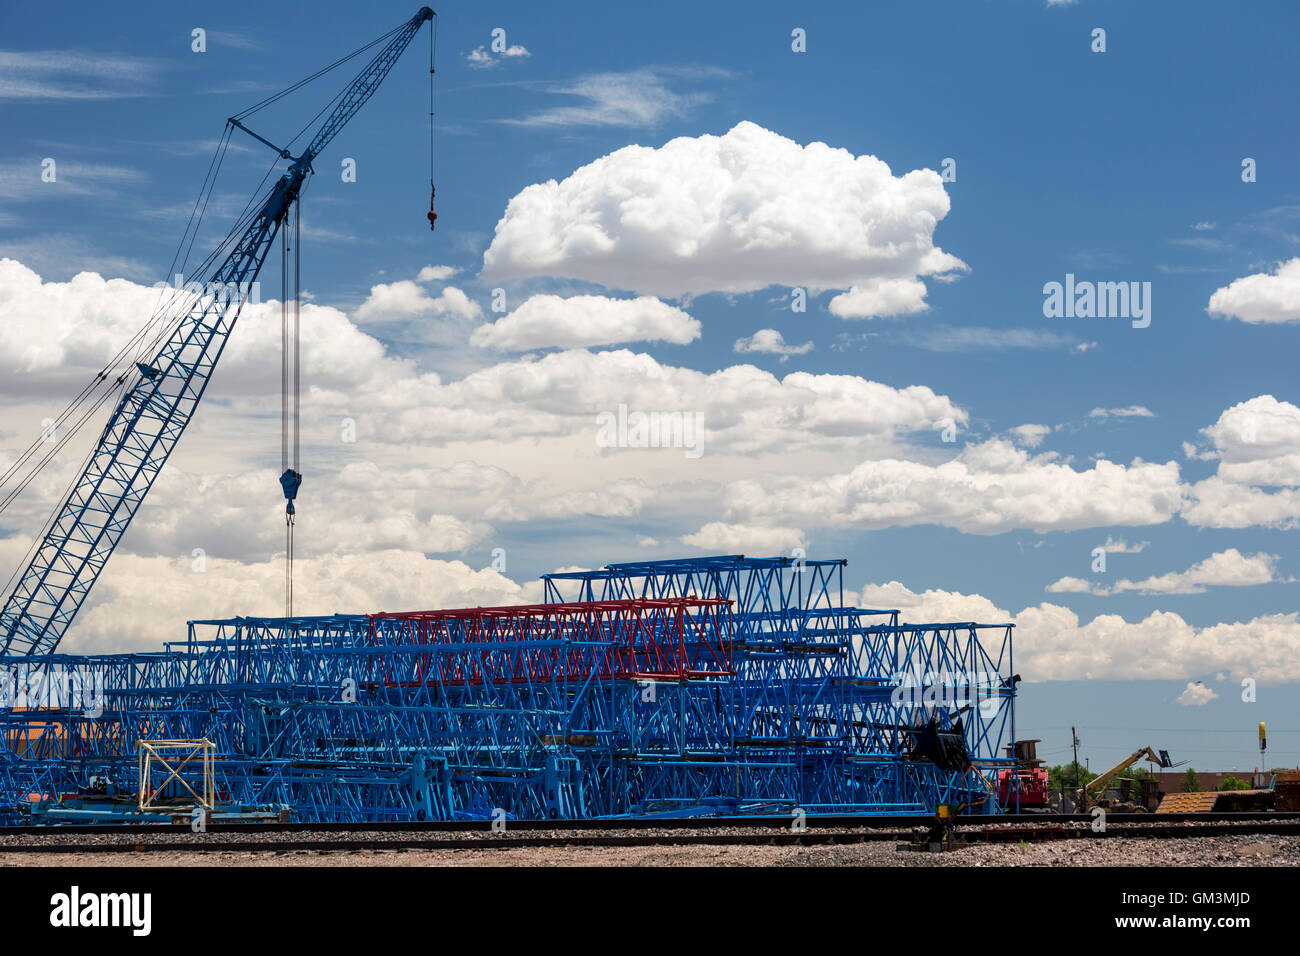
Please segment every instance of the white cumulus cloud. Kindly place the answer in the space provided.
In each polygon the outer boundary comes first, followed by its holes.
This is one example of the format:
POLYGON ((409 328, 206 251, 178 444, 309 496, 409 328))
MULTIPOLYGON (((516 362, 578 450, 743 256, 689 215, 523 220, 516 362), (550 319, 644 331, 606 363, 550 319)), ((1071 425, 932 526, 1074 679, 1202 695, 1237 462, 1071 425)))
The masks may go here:
POLYGON ((829 306, 831 313, 842 318, 866 318, 899 316, 926 310, 929 305, 925 302, 926 288, 924 282, 914 278, 873 280, 853 285, 849 290, 834 297, 829 306))
POLYGON ((1300 256, 1279 265, 1274 272, 1254 274, 1237 279, 1214 292, 1209 300, 1208 311, 1213 316, 1238 319, 1251 324, 1268 324, 1300 321, 1300 256))
POLYGON ((1121 579, 1112 585, 1106 585, 1097 580, 1090 581, 1066 576, 1045 589, 1055 593, 1086 593, 1104 595, 1136 591, 1149 594, 1202 594, 1210 587, 1240 587, 1269 583, 1278 580, 1275 569, 1280 556, 1263 553, 1244 555, 1234 547, 1216 553, 1181 572, 1170 572, 1140 580, 1121 579))
POLYGON ((478 46, 465 55, 467 65, 475 69, 488 69, 494 67, 504 60, 531 57, 530 53, 524 46, 515 44, 509 46, 498 52, 490 51, 483 45, 478 46))
POLYGON ((1156 464, 1136 460, 1127 466, 1100 459, 1087 470, 1077 470, 1047 454, 1034 456, 1000 438, 967 447, 954 458, 937 465, 912 460, 888 459, 865 461, 848 472, 814 477, 792 475, 734 481, 726 490, 726 516, 731 520, 870 529, 932 523, 975 534, 996 534, 1022 527, 1040 532, 1120 525, 1161 524, 1177 514, 1183 499, 1177 463, 1156 464))
MULTIPOLYGON (((191 558, 144 557, 118 553, 109 564, 88 604, 60 650, 83 653, 157 649, 163 641, 183 639, 187 620, 284 614, 283 557, 249 563, 209 558, 202 573, 195 573, 191 558)), ((381 550, 358 554, 340 554, 295 561, 295 613, 307 615, 502 605, 540 600, 540 582, 521 585, 490 569, 476 570, 462 562, 430 559, 415 551, 381 550)))
POLYGON ((1046 587, 1045 590, 1052 593, 1095 593, 1096 585, 1089 580, 1071 576, 1067 576, 1059 579, 1046 587))
POLYGON ((805 547, 806 539, 799 529, 710 522, 694 533, 683 536, 681 541, 690 547, 713 553, 761 555, 789 554, 793 549, 805 547))
POLYGON ((781 378, 751 365, 732 366, 710 373, 660 363, 651 356, 622 349, 597 352, 576 349, 502 362, 446 384, 433 375, 406 382, 401 390, 377 381, 357 422, 372 432, 383 432, 392 440, 438 442, 465 440, 512 441, 523 438, 596 434, 596 415, 615 412, 621 403, 634 411, 689 412, 702 414, 709 450, 745 454, 817 447, 842 449, 851 441, 889 441, 896 433, 931 428, 946 419, 965 423, 968 413, 924 386, 894 388, 849 375, 793 373, 781 378))
POLYGON ((1174 612, 1154 611, 1141 621, 1130 622, 1116 614, 1102 614, 1085 623, 1070 609, 1045 602, 1012 615, 984 596, 935 589, 917 593, 898 582, 865 586, 860 596, 861 606, 900 609, 904 621, 973 621, 985 623, 1013 622, 1016 667, 1026 680, 1190 680, 1207 673, 1223 672, 1237 678, 1250 676, 1263 683, 1281 683, 1300 680, 1300 613, 1262 615, 1245 622, 1220 623, 1196 628, 1174 612))
POLYGON ((436 298, 412 280, 401 280, 395 283, 374 285, 367 298, 355 312, 356 319, 364 324, 406 321, 416 318, 449 316, 469 320, 480 318, 483 310, 461 290, 451 286, 445 287, 436 298))
POLYGON ((1114 408, 1095 408, 1090 411, 1089 417, 1102 419, 1111 418, 1155 417, 1154 413, 1144 406, 1134 405, 1128 407, 1114 408))
POLYGON ((1049 426, 1038 424, 1025 424, 1009 429, 1009 431, 1017 442, 1027 448, 1038 448, 1044 439, 1053 429, 1049 426))
POLYGON ((1203 706, 1218 697, 1217 693, 1211 688, 1200 681, 1188 682, 1185 688, 1175 700, 1177 704, 1184 706, 1203 706))
POLYGON ((1149 541, 1143 541, 1130 544, 1130 543, 1123 539, 1117 539, 1109 535, 1102 547, 1108 553, 1124 554, 1139 553, 1146 549, 1150 543, 1149 541))
POLYGON ((780 285, 828 289, 867 287, 881 280, 910 280, 965 268, 964 263, 933 245, 933 231, 951 205, 938 172, 920 169, 896 177, 882 160, 815 142, 804 146, 747 121, 720 136, 679 137, 658 148, 630 145, 594 161, 562 180, 531 185, 511 199, 484 256, 483 277, 492 281, 545 275, 591 281, 605 286, 670 297, 721 291, 739 293, 780 285))
POLYGON ((1226 409, 1214 425, 1201 430, 1213 445, 1213 456, 1219 459, 1218 477, 1230 482, 1264 486, 1300 486, 1300 408, 1290 402, 1280 401, 1270 395, 1261 395, 1226 409))
POLYGON ((1114 585, 1114 592, 1139 591, 1146 593, 1185 594, 1203 593, 1207 587, 1232 587, 1258 585, 1275 581, 1278 556, 1262 553, 1244 555, 1234 547, 1214 554, 1184 571, 1149 577, 1139 581, 1121 580, 1114 585))
POLYGON ((1256 525, 1289 528, 1300 524, 1300 407, 1265 394, 1225 409, 1215 424, 1201 430, 1211 446, 1204 450, 1188 446, 1189 457, 1219 461, 1215 475, 1191 486, 1192 501, 1184 515, 1189 524, 1220 528, 1242 528, 1256 525))
POLYGON ((786 343, 781 332, 774 329, 760 329, 750 336, 737 339, 732 347, 736 353, 760 353, 780 355, 783 361, 792 355, 803 355, 813 350, 812 340, 796 346, 786 343))
POLYGON ((639 479, 625 479, 610 483, 600 488, 549 494, 539 488, 530 488, 526 493, 496 502, 487 509, 486 516, 492 520, 513 521, 525 521, 534 518, 558 518, 584 515, 627 518, 639 514, 646 502, 656 497, 657 491, 639 479))
POLYGON ((417 281, 423 283, 441 281, 445 281, 457 274, 460 270, 456 267, 445 265, 434 266, 430 265, 422 268, 417 276, 417 281))
POLYGON ((470 340, 472 345, 504 351, 524 351, 543 348, 576 348, 644 341, 663 341, 675 344, 686 344, 700 337, 700 323, 681 309, 650 296, 624 300, 595 295, 564 297, 554 295, 533 295, 503 318, 475 329, 470 340))

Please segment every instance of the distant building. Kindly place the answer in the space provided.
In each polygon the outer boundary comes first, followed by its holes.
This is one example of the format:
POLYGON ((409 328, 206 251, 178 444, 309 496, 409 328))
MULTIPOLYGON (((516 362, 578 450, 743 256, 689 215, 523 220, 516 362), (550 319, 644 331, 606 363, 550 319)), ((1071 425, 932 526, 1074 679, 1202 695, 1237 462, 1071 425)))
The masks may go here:
MULTIPOLYGON (((1198 791, 1205 792, 1218 790, 1222 781, 1229 776, 1247 782, 1252 789, 1268 787, 1272 772, 1230 771, 1213 772, 1197 770, 1198 791)), ((1160 796, 1170 793, 1178 793, 1183 791, 1183 784, 1187 771, 1183 770, 1157 771, 1153 775, 1156 782, 1156 792, 1160 796)))

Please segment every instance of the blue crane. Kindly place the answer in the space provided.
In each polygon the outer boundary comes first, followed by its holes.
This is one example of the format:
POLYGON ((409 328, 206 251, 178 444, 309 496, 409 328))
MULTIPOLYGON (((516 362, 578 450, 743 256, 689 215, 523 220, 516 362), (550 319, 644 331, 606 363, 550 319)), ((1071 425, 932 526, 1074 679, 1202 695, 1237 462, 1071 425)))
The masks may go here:
MULTIPOLYGON (((424 6, 409 21, 326 69, 330 69, 365 50, 387 41, 344 91, 305 149, 297 157, 247 128, 243 117, 322 74, 325 70, 227 121, 223 144, 237 127, 270 147, 291 163, 266 194, 235 226, 209 261, 228 248, 225 258, 207 275, 206 292, 166 324, 152 341, 141 335, 139 345, 162 344, 141 360, 100 372, 81 398, 97 388, 101 396, 86 413, 68 419, 78 425, 111 396, 118 395, 107 424, 62 504, 56 509, 0 611, 0 655, 46 655, 56 649, 193 416, 242 309, 245 297, 228 291, 247 289, 257 279, 278 233, 283 234, 316 158, 374 93, 424 24, 434 22, 435 12, 424 6)), ((294 498, 302 478, 294 463, 281 477, 291 526, 294 498)), ((432 39, 430 35, 430 68, 432 89, 432 39)))

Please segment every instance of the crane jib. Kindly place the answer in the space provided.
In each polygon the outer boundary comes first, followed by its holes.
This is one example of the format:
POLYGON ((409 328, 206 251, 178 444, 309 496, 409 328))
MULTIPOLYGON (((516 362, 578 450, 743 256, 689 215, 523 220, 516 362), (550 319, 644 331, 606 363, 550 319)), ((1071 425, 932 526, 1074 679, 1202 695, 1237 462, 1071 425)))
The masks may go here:
MULTIPOLYGON (((136 366, 136 377, 117 403, 83 471, 59 507, 0 611, 0 655, 14 656, 48 654, 54 652, 191 419, 242 310, 243 296, 202 298, 180 318, 155 355, 136 366)), ((403 25, 351 82, 308 146, 275 184, 255 216, 211 278, 215 285, 233 288, 255 281, 316 157, 375 92, 420 28, 436 14, 425 6, 403 25)))

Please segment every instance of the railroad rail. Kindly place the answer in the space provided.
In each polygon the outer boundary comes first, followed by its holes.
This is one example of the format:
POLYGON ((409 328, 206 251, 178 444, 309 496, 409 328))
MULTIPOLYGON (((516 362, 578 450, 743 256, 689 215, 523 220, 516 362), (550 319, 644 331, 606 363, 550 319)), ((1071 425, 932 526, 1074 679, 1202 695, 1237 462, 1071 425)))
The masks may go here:
MULTIPOLYGON (((505 828, 512 831, 681 830, 731 828, 783 830, 791 828, 792 816, 784 814, 765 816, 654 817, 557 820, 507 820, 505 828)), ((484 819, 459 821, 330 823, 326 822, 258 822, 214 821, 208 825, 209 832, 305 833, 320 832, 378 833, 391 832, 467 832, 492 830, 491 821, 484 819)), ((1165 823, 1300 822, 1300 811, 1237 812, 1198 812, 1159 814, 1143 813, 1107 813, 1107 825, 1165 823)), ((132 834, 189 831, 189 821, 173 824, 169 815, 157 823, 97 824, 69 823, 0 827, 0 845, 10 835, 65 833, 96 834, 132 834)), ((900 829, 929 826, 934 817, 919 814, 859 815, 809 815, 804 822, 808 830, 833 829, 900 829)), ((1091 814, 1023 814, 960 815, 953 818, 958 827, 997 825, 1092 824, 1091 814)))
MULTIPOLYGON (((194 853, 252 852, 256 853, 430 851, 584 847, 793 846, 838 845, 879 841, 920 842, 932 820, 911 816, 888 819, 809 818, 806 829, 792 829, 789 820, 757 822, 752 820, 581 821, 575 826, 544 821, 518 821, 497 832, 485 825, 449 827, 445 824, 340 827, 314 824, 262 825, 236 824, 194 834, 188 827, 127 826, 123 827, 34 827, 0 832, 0 863, 6 855, 26 853, 79 853, 102 854, 169 852, 194 853)), ((1192 820, 1153 820, 1149 814, 1111 814, 1104 829, 1093 830, 1090 817, 1075 815, 963 818, 956 831, 962 844, 1129 838, 1154 839, 1271 834, 1300 836, 1300 814, 1223 814, 1186 814, 1192 820)))

